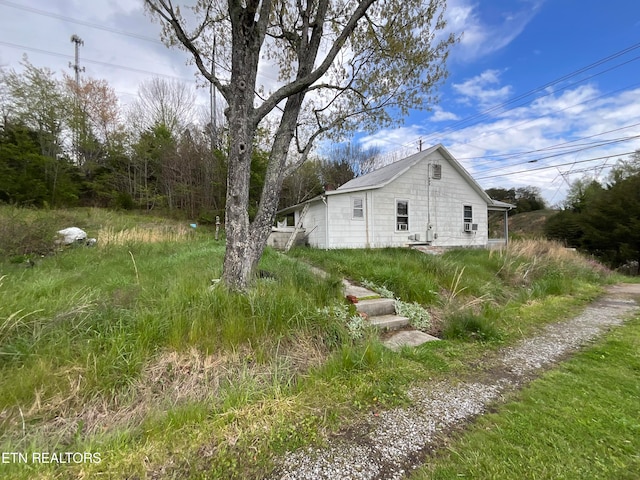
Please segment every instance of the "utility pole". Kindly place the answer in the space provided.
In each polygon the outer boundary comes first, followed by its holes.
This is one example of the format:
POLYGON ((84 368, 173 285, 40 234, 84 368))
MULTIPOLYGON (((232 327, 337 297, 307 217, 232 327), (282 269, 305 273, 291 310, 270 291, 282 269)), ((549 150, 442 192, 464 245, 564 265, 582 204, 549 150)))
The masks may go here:
POLYGON ((73 150, 76 163, 80 164, 80 149, 79 145, 80 141, 80 121, 79 117, 80 103, 79 99, 80 89, 80 71, 84 72, 85 68, 79 66, 79 47, 85 44, 83 40, 75 34, 71 35, 71 40, 75 45, 75 62, 73 65, 70 61, 68 66, 75 71, 75 86, 76 90, 75 95, 76 125, 73 126, 73 150))
POLYGON ((75 76, 76 86, 79 86, 80 71, 85 72, 85 67, 81 68, 79 64, 79 47, 84 45, 84 41, 78 36, 75 34, 71 36, 71 42, 75 43, 75 64, 69 63, 69 67, 75 71, 75 76))

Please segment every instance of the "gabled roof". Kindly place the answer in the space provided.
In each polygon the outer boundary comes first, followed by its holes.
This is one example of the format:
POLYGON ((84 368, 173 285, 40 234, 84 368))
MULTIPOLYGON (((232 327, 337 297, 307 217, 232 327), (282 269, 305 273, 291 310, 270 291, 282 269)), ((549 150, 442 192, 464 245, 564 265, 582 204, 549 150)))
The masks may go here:
POLYGON ((335 190, 325 193, 332 194, 349 192, 381 188, 394 180, 400 176, 422 160, 440 148, 445 148, 440 145, 437 145, 426 150, 397 161, 366 174, 355 178, 342 185, 335 190))
POLYGON ((491 199, 488 195, 465 169, 448 151, 441 143, 430 148, 375 170, 369 173, 353 179, 334 190, 327 191, 322 195, 313 198, 301 204, 283 209, 278 213, 286 213, 294 211, 305 203, 320 201, 325 196, 329 196, 381 188, 390 183, 405 173, 418 163, 424 160, 437 150, 449 163, 484 200, 488 206, 496 210, 508 210, 514 207, 513 205, 491 199))
POLYGON ((488 195, 464 168, 449 152, 441 143, 430 148, 380 168, 362 176, 355 178, 344 184, 335 190, 326 192, 325 195, 331 195, 376 189, 383 187, 396 179, 406 172, 415 165, 428 157, 437 150, 450 164, 467 182, 486 202, 489 205, 498 208, 507 209, 513 207, 512 205, 492 200, 488 195))

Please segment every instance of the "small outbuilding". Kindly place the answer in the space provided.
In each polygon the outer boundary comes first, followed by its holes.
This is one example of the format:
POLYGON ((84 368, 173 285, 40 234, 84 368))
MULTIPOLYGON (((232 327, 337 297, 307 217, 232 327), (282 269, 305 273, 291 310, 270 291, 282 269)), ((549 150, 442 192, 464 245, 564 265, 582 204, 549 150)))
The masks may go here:
POLYGON ((363 175, 306 202, 285 209, 278 213, 293 217, 292 225, 279 224, 268 241, 270 245, 287 250, 293 244, 301 241, 313 247, 327 249, 397 247, 419 245, 448 248, 453 247, 476 247, 483 248, 506 244, 508 236, 507 211, 514 206, 503 202, 492 200, 455 158, 441 144, 363 175), (496 238, 490 238, 489 220, 496 212, 502 225, 496 238))

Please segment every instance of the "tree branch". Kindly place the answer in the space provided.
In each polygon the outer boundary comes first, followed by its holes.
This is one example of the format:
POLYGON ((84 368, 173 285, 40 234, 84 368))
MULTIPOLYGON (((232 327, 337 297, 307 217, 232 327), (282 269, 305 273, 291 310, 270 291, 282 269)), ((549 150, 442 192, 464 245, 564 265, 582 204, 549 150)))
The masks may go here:
MULTIPOLYGON (((199 50, 195 46, 192 39, 186 33, 173 7, 171 0, 145 0, 145 4, 152 12, 156 14, 172 27, 177 38, 191 54, 198 69, 203 76, 219 90, 227 101, 230 94, 229 88, 219 81, 220 80, 207 69, 199 50)), ((206 22, 202 22, 198 35, 193 38, 197 38, 204 28, 206 22)))
MULTIPOLYGON (((349 20, 332 45, 324 60, 317 68, 306 75, 282 87, 272 94, 269 99, 256 109, 256 117, 260 119, 264 118, 278 103, 290 96, 300 92, 306 89, 325 74, 346 42, 348 38, 355 29, 359 21, 364 15, 368 9, 377 0, 360 0, 356 9, 352 14, 349 20)), ((320 37, 312 39, 312 43, 316 42, 319 46, 320 37)))

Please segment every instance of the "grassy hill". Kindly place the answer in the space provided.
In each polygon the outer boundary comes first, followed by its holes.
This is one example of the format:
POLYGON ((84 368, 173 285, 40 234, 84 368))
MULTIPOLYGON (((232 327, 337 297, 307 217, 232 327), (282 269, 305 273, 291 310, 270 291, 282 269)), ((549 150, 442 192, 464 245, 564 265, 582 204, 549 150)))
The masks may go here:
POLYGON ((544 238, 544 225, 546 220, 551 216, 558 212, 554 210, 539 210, 537 211, 527 212, 514 215, 509 218, 509 233, 517 238, 544 238))
POLYGON ((43 452, 82 452, 90 456, 80 462, 0 463, 1 478, 221 478, 264 478, 285 451, 325 441, 328 434, 344 429, 375 411, 407 402, 405 392, 414 383, 457 377, 495 347, 511 344, 546 323, 570 315, 593 298, 612 277, 602 267, 554 244, 540 241, 513 242, 507 251, 457 250, 436 257, 405 249, 330 251, 295 249, 287 256, 267 250, 260 267, 265 273, 246 294, 230 293, 211 281, 220 277, 224 248, 211 231, 161 219, 96 210, 38 211, 1 207, 0 224, 21 234, 23 250, 17 250, 14 235, 0 235, 0 360, 0 450, 29 456, 43 452), (442 336, 443 341, 396 353, 382 347, 378 333, 354 323, 341 292, 341 277, 376 283, 406 302, 417 302, 431 314, 430 332, 442 336), (98 239, 97 246, 53 250, 51 232, 70 226, 79 226, 98 239), (319 279, 307 268, 310 262, 331 274, 319 279), (39 246, 27 252, 26 245, 39 246))

